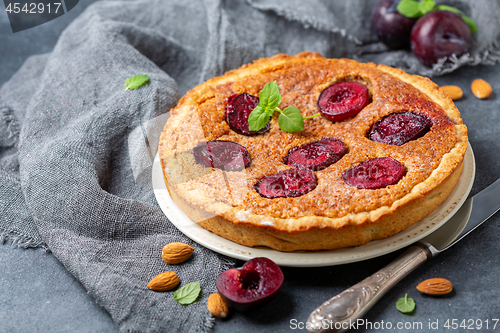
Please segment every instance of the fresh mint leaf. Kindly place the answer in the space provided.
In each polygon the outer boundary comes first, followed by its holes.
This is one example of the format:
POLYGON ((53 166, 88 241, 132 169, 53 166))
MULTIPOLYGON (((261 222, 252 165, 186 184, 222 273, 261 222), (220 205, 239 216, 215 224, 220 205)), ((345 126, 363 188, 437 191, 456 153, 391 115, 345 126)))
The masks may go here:
POLYGON ((273 81, 265 85, 260 94, 259 100, 259 104, 263 107, 267 109, 275 109, 281 103, 282 99, 277 82, 273 81))
POLYGON ((320 113, 311 116, 303 117, 299 109, 293 106, 289 106, 282 110, 277 107, 282 103, 282 99, 277 82, 273 81, 265 85, 260 94, 259 103, 248 116, 249 131, 258 131, 265 127, 276 110, 279 114, 278 123, 282 130, 291 133, 302 131, 304 128, 304 119, 309 119, 320 115, 320 113))
POLYGON ((458 9, 457 8, 445 5, 438 5, 437 7, 436 5, 436 10, 443 10, 453 12, 458 14, 463 15, 463 12, 462 12, 458 9))
POLYGON ((432 11, 434 8, 436 4, 434 0, 426 0, 419 2, 419 4, 418 4, 420 12, 422 16, 432 11))
POLYGON ((476 32, 478 28, 476 24, 470 17, 466 16, 463 12, 458 9, 457 8, 445 5, 440 5, 436 6, 437 11, 438 10, 443 10, 453 12, 460 15, 463 20, 467 23, 470 29, 472 34, 476 32))
POLYGON ((396 303, 396 308, 401 312, 407 314, 412 313, 415 309, 416 306, 414 300, 411 298, 407 298, 407 294, 406 293, 404 298, 400 298, 396 303))
POLYGON ((432 11, 436 5, 435 0, 425 0, 421 1, 413 0, 403 0, 399 2, 396 8, 401 14, 409 18, 418 18, 432 11))
POLYGON ((148 82, 149 81, 149 77, 146 75, 137 75, 129 78, 125 81, 125 85, 126 87, 125 91, 130 90, 128 89, 133 90, 142 86, 148 82))
POLYGON ((286 132, 292 133, 299 132, 304 130, 304 122, 303 117, 299 109, 293 106, 289 106, 283 110, 280 114, 278 119, 278 123, 281 129, 286 132))
POLYGON ((174 299, 178 301, 180 304, 184 305, 188 305, 192 303, 197 300, 201 291, 201 288, 199 282, 191 282, 175 291, 174 295, 174 299))
POLYGON ((401 14, 409 18, 417 18, 422 16, 421 13, 420 8, 419 1, 413 0, 402 0, 396 7, 396 8, 399 12, 401 14))
POLYGON ((265 127, 273 113, 274 113, 274 109, 269 112, 270 111, 265 108, 263 108, 259 103, 249 115, 248 120, 249 126, 249 130, 252 131, 258 131, 265 127))

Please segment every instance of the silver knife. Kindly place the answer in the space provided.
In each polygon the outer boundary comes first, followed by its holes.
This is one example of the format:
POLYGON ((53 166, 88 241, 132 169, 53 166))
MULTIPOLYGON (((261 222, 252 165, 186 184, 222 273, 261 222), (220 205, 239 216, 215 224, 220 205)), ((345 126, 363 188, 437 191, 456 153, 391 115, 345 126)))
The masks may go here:
POLYGON ((330 299, 313 311, 308 318, 307 327, 311 333, 330 332, 345 332, 373 306, 380 298, 398 282, 423 263, 454 245, 494 214, 500 209, 500 179, 482 191, 466 201, 452 218, 436 231, 411 246, 402 254, 389 264, 364 280, 330 299))

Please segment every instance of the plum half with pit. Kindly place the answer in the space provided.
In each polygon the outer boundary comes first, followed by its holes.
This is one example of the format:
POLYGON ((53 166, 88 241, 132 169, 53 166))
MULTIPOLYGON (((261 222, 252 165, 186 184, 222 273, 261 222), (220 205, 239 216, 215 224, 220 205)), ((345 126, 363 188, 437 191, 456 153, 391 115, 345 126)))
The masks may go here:
POLYGON ((306 194, 315 189, 317 185, 317 178, 312 170, 303 168, 295 168, 282 171, 275 174, 263 177, 254 185, 254 189, 262 196, 270 199, 296 197, 306 194))
POLYGON ((342 178, 347 185, 362 189, 379 189, 387 187, 387 186, 397 184, 404 176, 406 172, 402 163, 391 157, 384 157, 380 158, 375 158, 368 160, 362 162, 343 172, 342 178))
POLYGON ((208 168, 216 168, 228 171, 239 171, 250 165, 251 159, 248 150, 243 146, 235 142, 219 140, 212 140, 207 142, 202 142, 193 148, 193 153, 196 163, 208 168))
POLYGON ((323 117, 333 122, 338 122, 356 116, 363 108, 369 104, 370 100, 369 92, 367 86, 359 82, 341 81, 330 86, 323 90, 319 96, 318 101, 318 108, 323 117))
POLYGON ((416 19, 409 18, 401 14, 396 8, 400 0, 382 0, 373 9, 371 17, 371 24, 380 41, 382 42, 391 49, 397 49, 408 48, 410 45, 410 37, 411 31, 416 19))
POLYGON ((279 266, 270 259, 263 257, 258 257, 247 261, 241 268, 232 268, 221 273, 216 279, 216 286, 219 293, 226 302, 238 311, 245 311, 252 308, 266 304, 276 296, 284 280, 283 274, 279 266))
POLYGON ((288 153, 283 160, 284 164, 311 169, 315 171, 323 170, 340 159, 347 151, 346 145, 340 140, 329 138, 323 138, 323 139, 305 144, 301 146, 290 149, 288 153))
POLYGON ((460 15, 449 11, 441 10, 435 10, 419 18, 412 29, 411 36, 411 48, 414 54, 419 61, 426 66, 431 67, 442 58, 447 58, 453 55, 459 57, 468 52, 470 47, 472 38, 470 28, 460 15))
POLYGON ((385 116, 373 125, 368 135, 368 138, 373 141, 387 144, 400 146, 407 142, 420 138, 428 132, 432 126, 432 122, 427 116, 405 111, 406 112, 395 113, 385 116))
POLYGON ((231 129, 237 133, 250 136, 261 134, 269 130, 269 121, 265 127, 258 131, 250 131, 249 128, 248 119, 249 115, 259 103, 259 98, 255 96, 245 93, 240 94, 233 94, 229 99, 225 109, 225 119, 231 129))

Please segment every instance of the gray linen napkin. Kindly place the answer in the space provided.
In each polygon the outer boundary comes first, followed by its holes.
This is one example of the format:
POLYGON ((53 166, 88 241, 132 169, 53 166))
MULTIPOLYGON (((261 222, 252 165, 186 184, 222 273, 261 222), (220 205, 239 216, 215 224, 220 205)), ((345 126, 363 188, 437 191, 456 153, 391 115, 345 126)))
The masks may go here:
POLYGON ((214 324, 205 306, 208 295, 215 290, 214 281, 217 274, 233 264, 230 260, 192 242, 171 225, 158 206, 150 183, 151 157, 156 154, 155 139, 168 111, 186 91, 209 78, 261 57, 281 52, 291 54, 307 51, 317 51, 328 57, 355 57, 361 60, 389 63, 420 74, 439 75, 463 65, 488 64, 500 59, 498 48, 500 2, 495 0, 468 1, 451 1, 476 20, 479 26, 474 52, 450 64, 440 64, 432 69, 424 68, 406 51, 388 52, 374 37, 367 18, 376 0, 316 1, 288 0, 206 1, 107 1, 93 4, 63 32, 52 53, 30 57, 22 67, 0 90, 0 240, 7 239, 23 247, 43 247, 49 249, 110 314, 120 331, 204 331, 214 324), (170 293, 155 293, 146 288, 148 281, 157 274, 172 269, 160 259, 162 246, 172 241, 183 241, 196 248, 193 257, 186 263, 175 267, 183 285, 192 281, 200 281, 202 289, 200 300, 186 307, 176 302, 170 293), (124 80, 136 74, 148 74, 151 83, 136 90, 125 91, 124 80))

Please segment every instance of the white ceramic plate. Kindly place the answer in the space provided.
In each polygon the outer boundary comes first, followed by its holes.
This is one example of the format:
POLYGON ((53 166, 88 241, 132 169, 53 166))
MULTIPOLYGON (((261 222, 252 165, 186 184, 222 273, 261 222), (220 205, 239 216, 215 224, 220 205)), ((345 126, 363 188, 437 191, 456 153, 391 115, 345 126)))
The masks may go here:
POLYGON ((243 246, 228 240, 204 229, 190 219, 175 203, 171 198, 165 185, 158 155, 157 153, 152 172, 152 179, 155 196, 162 210, 169 220, 183 233, 188 237, 199 244, 214 251, 237 259, 248 260, 255 257, 266 257, 283 266, 300 267, 314 267, 336 265, 360 261, 379 256, 398 250, 417 241, 430 234, 450 219, 462 205, 467 198, 473 184, 475 172, 475 162, 472 149, 470 144, 465 155, 463 172, 457 184, 447 199, 432 213, 406 230, 385 239, 373 241, 361 246, 334 250, 311 252, 281 252, 264 247, 254 248, 243 246))

